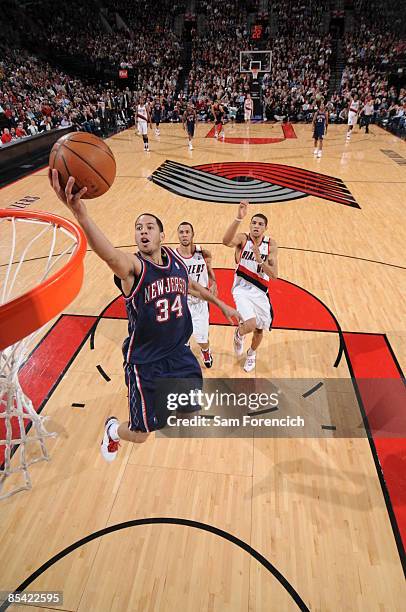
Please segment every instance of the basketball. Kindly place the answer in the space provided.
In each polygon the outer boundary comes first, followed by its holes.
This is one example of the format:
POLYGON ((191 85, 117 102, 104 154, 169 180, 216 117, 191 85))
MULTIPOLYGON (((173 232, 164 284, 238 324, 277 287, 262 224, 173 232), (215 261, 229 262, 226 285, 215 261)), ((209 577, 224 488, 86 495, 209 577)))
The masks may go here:
POLYGON ((96 198, 106 193, 113 183, 116 175, 116 163, 112 151, 102 139, 87 132, 73 132, 62 136, 54 145, 49 156, 49 168, 58 170, 60 184, 64 189, 70 176, 75 177, 75 184, 73 188, 73 193, 77 193, 83 186, 88 188, 82 199, 91 199, 96 198))

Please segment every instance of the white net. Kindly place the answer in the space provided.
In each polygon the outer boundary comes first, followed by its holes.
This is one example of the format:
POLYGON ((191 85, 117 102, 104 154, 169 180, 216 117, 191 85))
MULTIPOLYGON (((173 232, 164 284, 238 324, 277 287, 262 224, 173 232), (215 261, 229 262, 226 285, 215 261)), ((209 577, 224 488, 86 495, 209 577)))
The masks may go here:
MULTIPOLYGON (((25 489, 30 489, 32 485, 28 467, 34 463, 50 459, 45 443, 45 438, 57 435, 46 430, 45 424, 46 418, 38 414, 30 399, 23 390, 20 378, 21 371, 44 328, 42 327, 30 335, 0 351, 0 500, 25 489)), ((0 307, 39 285, 66 263, 75 252, 78 242, 76 236, 56 223, 45 220, 13 217, 0 217, 0 307)))

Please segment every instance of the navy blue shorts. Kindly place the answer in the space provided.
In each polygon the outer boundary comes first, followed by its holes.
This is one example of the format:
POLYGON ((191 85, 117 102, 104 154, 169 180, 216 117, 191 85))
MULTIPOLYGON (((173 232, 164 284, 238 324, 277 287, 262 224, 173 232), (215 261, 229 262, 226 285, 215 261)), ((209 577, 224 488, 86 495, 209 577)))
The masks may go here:
POLYGON ((316 140, 321 140, 324 138, 325 132, 324 130, 316 129, 314 131, 313 138, 316 140))
MULTIPOLYGON (((180 393, 188 392, 192 389, 202 389, 203 384, 201 368, 196 358, 188 346, 183 346, 169 356, 156 361, 145 364, 138 364, 124 363, 125 380, 128 390, 129 414, 129 430, 134 431, 150 432, 165 427, 169 413, 167 406, 166 394, 160 391, 160 382, 165 389, 169 386, 165 383, 165 379, 182 379, 176 381, 171 392, 180 393)), ((191 406, 187 413, 200 408, 191 406)))
POLYGON ((193 122, 187 122, 187 127, 186 125, 188 135, 192 137, 192 138, 194 137, 195 127, 195 123, 193 122))
POLYGON ((161 115, 159 114, 155 114, 153 117, 153 123, 156 123, 154 124, 159 125, 161 121, 161 115))

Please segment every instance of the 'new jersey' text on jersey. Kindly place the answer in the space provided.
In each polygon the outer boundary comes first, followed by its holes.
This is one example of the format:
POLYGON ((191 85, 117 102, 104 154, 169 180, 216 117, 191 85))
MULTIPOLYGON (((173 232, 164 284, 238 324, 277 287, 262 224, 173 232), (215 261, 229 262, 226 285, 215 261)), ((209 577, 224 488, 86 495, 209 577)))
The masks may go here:
MULTIPOLYGON (((128 319, 128 336, 123 344, 123 353, 125 362, 139 364, 148 363, 164 358, 188 342, 193 330, 191 317, 187 302, 188 288, 188 275, 187 270, 182 261, 172 250, 166 247, 162 247, 162 255, 165 265, 158 265, 138 255, 141 262, 141 272, 128 296, 124 295, 128 319)), ((121 290, 121 280, 115 277, 116 284, 121 290)))

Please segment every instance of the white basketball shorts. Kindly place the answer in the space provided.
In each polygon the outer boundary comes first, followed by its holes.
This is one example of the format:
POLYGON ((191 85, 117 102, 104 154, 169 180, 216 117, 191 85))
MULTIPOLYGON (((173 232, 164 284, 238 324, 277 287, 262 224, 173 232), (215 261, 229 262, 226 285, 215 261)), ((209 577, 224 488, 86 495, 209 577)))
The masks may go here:
POLYGON ((240 313, 244 322, 250 319, 256 318, 256 329, 270 330, 273 318, 273 313, 271 304, 268 295, 253 285, 246 283, 244 286, 238 285, 233 288, 232 293, 236 306, 237 311, 240 313))
POLYGON ((357 113, 353 112, 350 111, 348 114, 348 125, 355 126, 357 123, 357 113))
POLYGON ((197 343, 204 344, 208 342, 209 332, 209 310, 208 303, 205 301, 200 300, 200 301, 193 303, 188 302, 189 309, 192 317, 193 329, 193 335, 197 343))
POLYGON ((141 135, 147 135, 148 131, 148 126, 147 122, 143 121, 138 121, 137 124, 138 133, 141 135))

